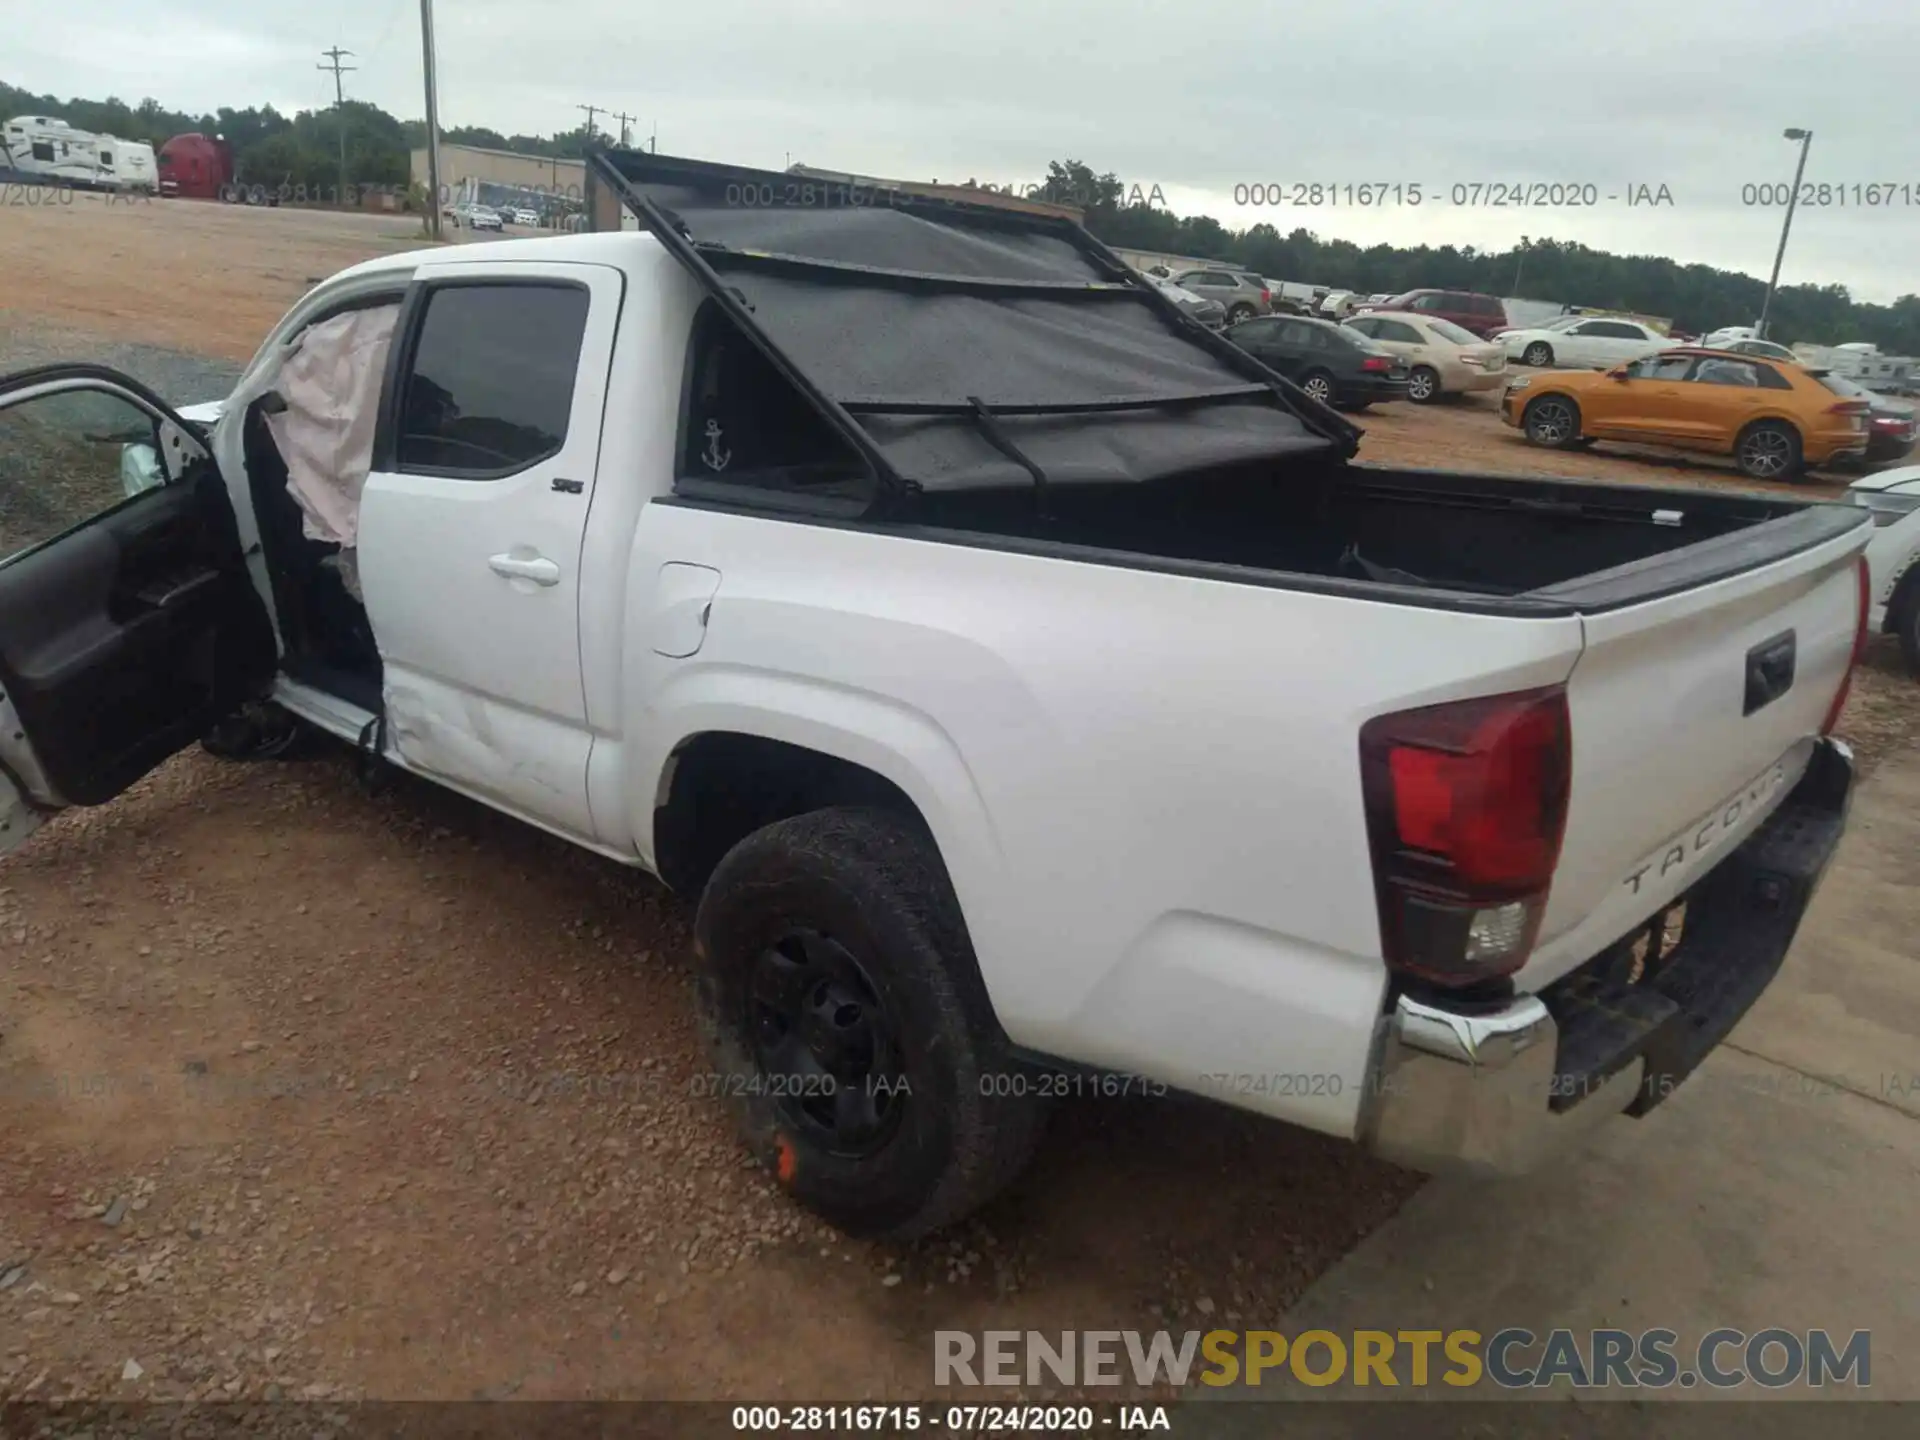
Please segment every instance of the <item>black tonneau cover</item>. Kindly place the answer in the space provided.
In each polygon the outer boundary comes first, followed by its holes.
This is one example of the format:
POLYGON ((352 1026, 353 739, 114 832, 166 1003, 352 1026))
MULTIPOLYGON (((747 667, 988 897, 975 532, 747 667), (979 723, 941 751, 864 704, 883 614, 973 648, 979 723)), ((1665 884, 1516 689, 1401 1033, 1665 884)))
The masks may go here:
POLYGON ((1193 322, 1078 225, 1062 218, 913 193, 621 150, 597 150, 589 157, 595 173, 679 257, 754 340, 865 456, 886 488, 897 493, 1152 480, 1233 464, 1353 455, 1360 431, 1223 339, 1193 322))

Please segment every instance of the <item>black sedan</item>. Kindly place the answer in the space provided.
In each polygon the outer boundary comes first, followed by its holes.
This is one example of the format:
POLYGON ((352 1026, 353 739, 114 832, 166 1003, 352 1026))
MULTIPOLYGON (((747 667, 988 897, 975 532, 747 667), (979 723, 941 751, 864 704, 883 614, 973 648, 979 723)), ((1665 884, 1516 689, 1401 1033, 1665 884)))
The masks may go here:
POLYGON ((1815 376, 1829 389, 1849 400, 1865 400, 1870 405, 1868 446, 1861 463, 1882 463, 1903 459, 1913 450, 1920 428, 1913 405, 1885 394, 1869 390, 1846 378, 1827 371, 1814 371, 1815 376))
POLYGON ((1406 361, 1379 347, 1359 333, 1332 321, 1277 315, 1246 320, 1227 329, 1226 337, 1321 401, 1346 409, 1360 410, 1373 403, 1406 397, 1409 371, 1406 361))

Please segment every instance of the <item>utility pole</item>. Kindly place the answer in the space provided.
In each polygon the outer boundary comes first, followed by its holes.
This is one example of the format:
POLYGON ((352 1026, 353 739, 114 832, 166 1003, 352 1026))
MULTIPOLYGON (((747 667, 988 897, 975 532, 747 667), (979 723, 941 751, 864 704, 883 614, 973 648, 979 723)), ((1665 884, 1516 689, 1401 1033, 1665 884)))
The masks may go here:
POLYGON ((425 102, 426 145, 429 177, 428 185, 427 210, 430 236, 436 241, 442 238, 441 190, 439 156, 439 139, 435 69, 435 51, 432 18, 432 0, 421 0, 425 102))
POLYGON ((332 72, 336 86, 336 116, 339 150, 339 188, 335 204, 346 204, 350 183, 348 177, 342 74, 356 71, 358 67, 341 64, 343 57, 351 56, 355 53, 336 46, 321 52, 330 63, 317 65, 315 69, 332 72))
POLYGON ((612 114, 612 118, 620 122, 619 139, 620 148, 624 149, 629 147, 629 123, 639 118, 623 112, 616 112, 612 114))
POLYGON ((594 120, 596 115, 603 112, 605 108, 592 105, 577 105, 576 108, 585 112, 587 116, 586 129, 586 136, 590 142, 595 133, 594 126, 594 120))
POLYGON ((1766 330, 1771 303, 1775 292, 1806 163, 1813 132, 1805 129, 1789 128, 1783 132, 1783 138, 1799 143, 1800 151, 1775 259, 1759 319, 1755 328, 1756 338, 1766 339, 1766 330))

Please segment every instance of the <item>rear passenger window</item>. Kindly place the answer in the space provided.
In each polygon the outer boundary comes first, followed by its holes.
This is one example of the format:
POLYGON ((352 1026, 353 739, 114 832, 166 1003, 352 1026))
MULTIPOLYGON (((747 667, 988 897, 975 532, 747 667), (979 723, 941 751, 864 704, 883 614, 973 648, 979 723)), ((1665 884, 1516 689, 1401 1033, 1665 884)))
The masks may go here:
POLYGON ((677 472, 680 478, 732 482, 772 489, 837 494, 867 487, 869 472, 863 459, 795 386, 786 379, 719 307, 709 300, 696 318, 693 331, 677 472))
POLYGON ((485 480, 508 476, 559 453, 565 442, 590 298, 585 288, 570 284, 488 283, 446 286, 430 292, 405 384, 397 432, 397 469, 485 480))

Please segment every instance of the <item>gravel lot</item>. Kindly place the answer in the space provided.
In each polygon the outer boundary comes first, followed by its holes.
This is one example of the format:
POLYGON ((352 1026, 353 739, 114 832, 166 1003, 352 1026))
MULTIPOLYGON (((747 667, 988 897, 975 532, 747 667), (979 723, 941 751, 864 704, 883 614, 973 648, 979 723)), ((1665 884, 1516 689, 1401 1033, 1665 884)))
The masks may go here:
MULTIPOLYGON (((185 754, 110 807, 62 818, 0 870, 0 1398, 897 1397, 926 1391, 935 1328, 1104 1328, 1269 1320, 1418 1184, 1340 1144, 1191 1101, 1107 1101, 1062 1110, 1030 1176, 961 1234, 909 1248, 850 1243, 810 1221, 740 1157, 716 1103, 700 1095, 689 999, 688 908, 644 878, 412 781, 369 796, 343 753, 324 747, 300 762, 239 767, 185 754)), ((181 401, 215 397, 307 280, 412 238, 406 220, 172 204, 84 205, 8 213, 0 239, 0 371, 55 358, 106 358, 181 401)), ((1714 466, 1650 467, 1616 456, 1542 455, 1502 432, 1484 403, 1367 415, 1370 460, 1713 483, 1714 466)), ((1916 689, 1879 644, 1844 726, 1874 754, 1915 739, 1916 689)))

